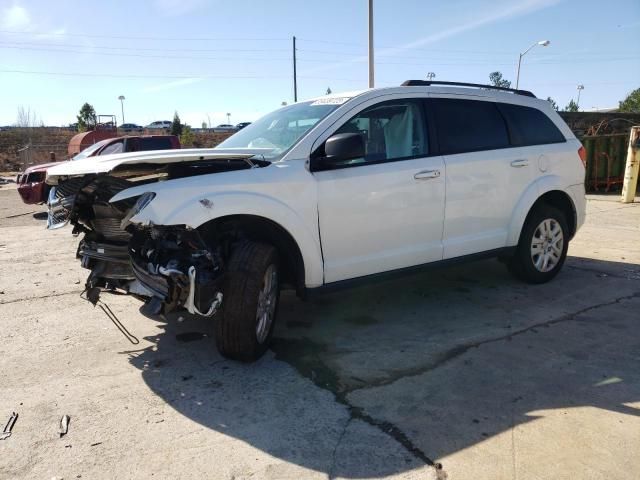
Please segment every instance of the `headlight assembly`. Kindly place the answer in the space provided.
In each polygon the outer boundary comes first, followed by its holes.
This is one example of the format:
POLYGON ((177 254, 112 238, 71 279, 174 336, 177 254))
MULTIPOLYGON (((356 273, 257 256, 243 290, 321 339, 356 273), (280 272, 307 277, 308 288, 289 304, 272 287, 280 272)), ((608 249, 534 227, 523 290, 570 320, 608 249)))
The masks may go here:
POLYGON ((149 205, 156 195, 154 192, 147 192, 138 197, 136 202, 133 206, 128 212, 123 219, 121 223, 121 228, 124 229, 130 222, 131 218, 138 214, 145 208, 149 205))

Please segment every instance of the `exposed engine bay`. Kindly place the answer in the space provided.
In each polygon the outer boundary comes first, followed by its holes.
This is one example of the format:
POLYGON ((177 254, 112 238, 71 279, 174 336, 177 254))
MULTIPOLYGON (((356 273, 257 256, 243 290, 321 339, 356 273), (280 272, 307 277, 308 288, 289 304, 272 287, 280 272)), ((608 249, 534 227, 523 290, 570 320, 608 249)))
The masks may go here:
POLYGON ((48 204, 49 212, 47 225, 49 229, 59 228, 69 223, 73 226, 73 236, 81 236, 76 255, 83 267, 91 271, 84 286, 87 299, 96 305, 102 291, 117 291, 131 294, 146 302, 144 314, 166 313, 174 308, 185 307, 189 312, 207 316, 213 315, 222 302, 221 282, 224 265, 219 247, 208 246, 197 230, 184 227, 137 227, 129 223, 129 219, 153 199, 154 193, 149 193, 112 203, 110 199, 123 190, 140 185, 192 176, 268 166, 269 162, 235 158, 229 159, 217 158, 158 165, 148 163, 123 165, 106 174, 91 174, 58 179, 58 184, 51 188, 48 204))
POLYGON ((144 313, 151 315, 169 312, 179 307, 184 307, 190 313, 209 317, 215 314, 222 301, 222 280, 224 268, 221 245, 209 247, 198 230, 185 228, 184 226, 160 227, 155 226, 135 229, 129 244, 129 254, 133 271, 136 278, 149 292, 149 299, 145 306, 144 313))

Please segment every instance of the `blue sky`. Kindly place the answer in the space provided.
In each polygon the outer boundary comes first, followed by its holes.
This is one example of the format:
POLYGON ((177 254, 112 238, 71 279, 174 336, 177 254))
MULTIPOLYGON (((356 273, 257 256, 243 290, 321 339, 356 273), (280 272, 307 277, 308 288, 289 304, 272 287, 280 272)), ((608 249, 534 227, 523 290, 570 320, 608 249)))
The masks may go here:
MULTIPOLYGON (((298 37, 298 98, 303 99, 323 95, 328 86, 335 92, 367 87, 367 0, 286 1, 142 0, 135 2, 120 0, 105 2, 61 0, 0 0, 0 125, 15 123, 18 107, 30 107, 48 126, 72 123, 82 103, 91 102, 99 114, 117 114, 121 123, 119 95, 125 95, 125 121, 146 124, 154 120, 171 119, 175 110, 190 125, 226 123, 226 113, 231 112, 231 122, 250 121, 293 99, 291 48, 291 36, 298 37)), ((507 79, 514 80, 518 54, 537 40, 550 39, 549 47, 536 47, 524 57, 520 85, 544 98, 551 95, 562 107, 576 96, 576 84, 584 84, 580 104, 583 109, 614 107, 630 90, 640 87, 640 0, 611 0, 605 4, 594 0, 464 0, 436 1, 414 0, 375 0, 376 87, 398 85, 408 78, 424 78, 429 71, 436 72, 436 80, 487 82, 489 73, 499 69, 507 79)))

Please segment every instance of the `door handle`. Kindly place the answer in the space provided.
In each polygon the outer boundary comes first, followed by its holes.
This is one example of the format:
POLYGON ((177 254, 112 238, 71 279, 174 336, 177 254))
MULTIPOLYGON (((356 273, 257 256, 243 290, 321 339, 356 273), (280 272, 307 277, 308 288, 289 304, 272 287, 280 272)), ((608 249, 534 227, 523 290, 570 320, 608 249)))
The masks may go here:
POLYGON ((529 162, 527 159, 519 159, 511 162, 510 165, 513 167, 518 168, 526 166, 528 166, 529 162))
POLYGON ((414 175, 414 179, 419 180, 425 180, 432 179, 440 177, 440 171, 438 170, 427 170, 418 172, 414 175))

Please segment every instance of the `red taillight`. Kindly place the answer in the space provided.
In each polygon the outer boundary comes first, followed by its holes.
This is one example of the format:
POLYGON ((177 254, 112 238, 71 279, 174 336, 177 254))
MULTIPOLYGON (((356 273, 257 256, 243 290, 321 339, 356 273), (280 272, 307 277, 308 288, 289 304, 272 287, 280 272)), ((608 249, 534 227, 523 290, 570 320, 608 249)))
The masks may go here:
POLYGON ((584 167, 586 168, 587 155, 586 148, 585 150, 584 146, 581 146, 578 151, 578 154, 582 162, 584 167))

